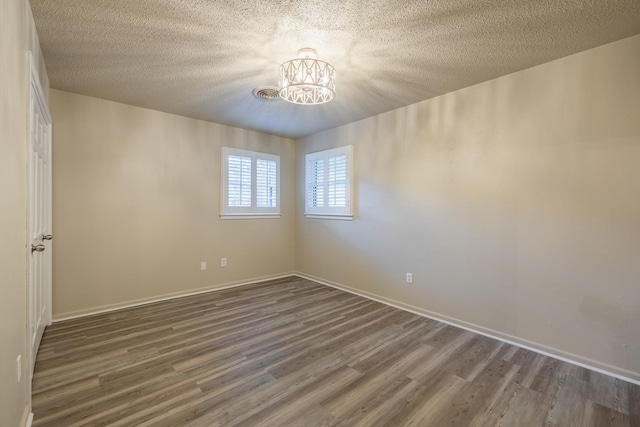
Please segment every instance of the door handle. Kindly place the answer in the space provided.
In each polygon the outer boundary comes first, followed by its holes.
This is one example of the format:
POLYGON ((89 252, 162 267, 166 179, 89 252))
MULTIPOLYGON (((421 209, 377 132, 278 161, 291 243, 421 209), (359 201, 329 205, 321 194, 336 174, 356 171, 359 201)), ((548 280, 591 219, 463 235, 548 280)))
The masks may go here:
POLYGON ((47 235, 43 234, 42 235, 42 240, 52 240, 52 235, 50 234, 47 235))
POLYGON ((46 249, 45 245, 39 244, 41 245, 33 245, 32 243, 31 248, 31 252, 42 252, 46 249))

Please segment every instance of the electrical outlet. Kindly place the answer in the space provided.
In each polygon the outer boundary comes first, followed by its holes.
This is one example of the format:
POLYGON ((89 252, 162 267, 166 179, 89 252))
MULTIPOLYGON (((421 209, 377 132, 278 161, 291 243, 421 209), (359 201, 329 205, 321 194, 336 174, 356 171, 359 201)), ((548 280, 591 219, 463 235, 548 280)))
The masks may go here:
POLYGON ((221 258, 221 262, 220 263, 221 267, 226 267, 227 265, 227 258, 221 258))
POLYGON ((18 383, 20 383, 21 379, 22 371, 21 354, 20 356, 19 354, 16 360, 17 378, 18 383))
POLYGON ((412 273, 406 273, 406 283, 411 284, 413 283, 413 277, 412 273))
POLYGON ((201 263, 200 270, 202 271, 206 271, 207 267, 207 265, 206 261, 202 261, 201 263))

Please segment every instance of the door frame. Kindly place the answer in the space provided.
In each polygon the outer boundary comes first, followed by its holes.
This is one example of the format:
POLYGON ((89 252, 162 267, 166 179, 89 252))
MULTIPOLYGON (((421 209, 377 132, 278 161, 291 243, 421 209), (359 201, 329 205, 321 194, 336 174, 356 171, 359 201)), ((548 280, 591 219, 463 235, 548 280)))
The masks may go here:
MULTIPOLYGON (((27 134, 27 151, 28 155, 27 168, 28 207, 27 212, 27 252, 28 256, 27 271, 27 292, 26 296, 27 308, 27 327, 29 362, 29 384, 31 383, 36 356, 33 351, 32 332, 34 317, 34 310, 32 297, 34 290, 31 276, 33 255, 31 251, 33 223, 31 224, 32 195, 33 163, 33 123, 32 118, 36 109, 40 110, 46 123, 46 135, 48 172, 49 176, 47 192, 47 222, 48 234, 52 234, 52 168, 51 164, 52 158, 52 121, 47 102, 41 82, 36 62, 31 51, 27 51, 27 55, 29 79, 28 85, 27 134)), ((45 300, 46 307, 43 322, 47 327, 52 321, 52 242, 49 242, 43 255, 47 257, 46 268, 46 281, 47 285, 42 295, 45 300)))

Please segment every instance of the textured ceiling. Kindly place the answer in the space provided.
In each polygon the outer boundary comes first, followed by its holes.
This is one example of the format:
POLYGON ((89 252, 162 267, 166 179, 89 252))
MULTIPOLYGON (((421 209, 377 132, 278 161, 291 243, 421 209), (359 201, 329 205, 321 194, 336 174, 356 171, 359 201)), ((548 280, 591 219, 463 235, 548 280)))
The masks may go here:
POLYGON ((501 0, 361 1, 355 0, 295 1, 245 0, 239 1, 185 0, 30 0, 51 83, 54 88, 219 123, 295 138, 345 124, 633 35, 640 33, 640 0, 501 0), (316 48, 319 58, 333 64, 337 72, 336 98, 326 105, 302 106, 281 102, 255 99, 251 90, 261 85, 277 85, 279 63, 295 57, 301 47, 316 48))

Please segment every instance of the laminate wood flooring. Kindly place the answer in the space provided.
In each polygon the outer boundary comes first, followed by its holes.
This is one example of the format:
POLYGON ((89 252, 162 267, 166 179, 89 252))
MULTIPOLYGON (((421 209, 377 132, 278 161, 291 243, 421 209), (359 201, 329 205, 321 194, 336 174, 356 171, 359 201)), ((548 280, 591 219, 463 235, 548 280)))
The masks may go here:
POLYGON ((57 323, 46 329, 37 360, 33 385, 34 426, 186 426, 481 426, 640 426, 640 386, 635 385, 304 279, 294 277, 176 299, 57 323))

